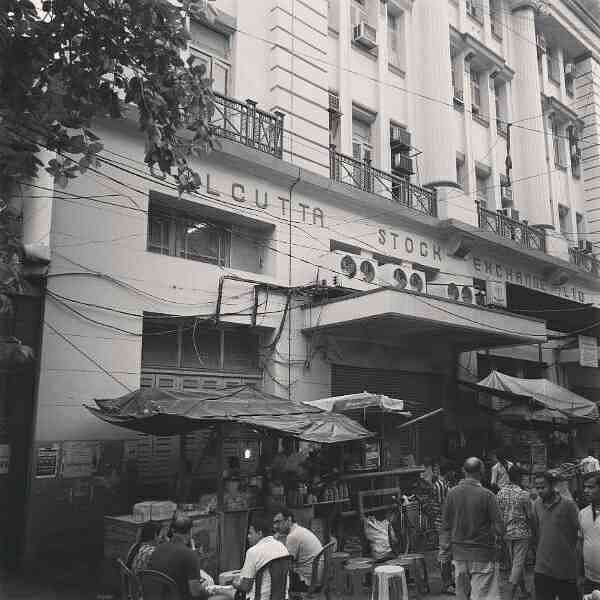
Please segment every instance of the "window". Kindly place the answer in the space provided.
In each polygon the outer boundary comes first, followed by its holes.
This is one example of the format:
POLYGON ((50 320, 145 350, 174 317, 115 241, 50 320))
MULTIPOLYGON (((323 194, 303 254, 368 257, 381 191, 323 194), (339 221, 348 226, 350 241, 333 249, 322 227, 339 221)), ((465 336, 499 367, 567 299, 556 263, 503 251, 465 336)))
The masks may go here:
POLYGON ((560 84, 560 78, 558 64, 558 57, 554 49, 548 48, 546 56, 547 62, 548 78, 555 83, 560 84))
POLYGON ((401 68, 400 55, 400 18, 396 15, 388 13, 388 54, 389 62, 394 66, 401 68))
POLYGON ((228 83, 230 67, 227 63, 207 53, 192 47, 190 49, 191 54, 196 57, 196 64, 204 64, 206 67, 206 77, 213 80, 213 91, 223 95, 228 95, 228 83))
POLYGON ((508 136, 507 127, 508 116, 507 113, 507 86, 503 83, 499 83, 494 85, 497 130, 498 134, 504 137, 508 136))
POLYGON ((339 95, 336 91, 330 90, 329 93, 329 141, 330 145, 333 145, 338 148, 340 144, 340 127, 342 115, 340 111, 340 100, 339 95))
POLYGON ((151 206, 149 214, 148 227, 148 250, 156 253, 209 263, 221 266, 230 266, 231 233, 225 226, 208 220, 183 213, 162 211, 151 206))
POLYGON ((472 69, 470 73, 471 89, 472 111, 474 115, 479 115, 481 108, 481 98, 480 77, 480 73, 472 69))
POLYGON ((492 34, 498 39, 501 40, 503 36, 502 27, 502 11, 501 4, 500 0, 490 0, 490 7, 491 29, 492 34))
POLYGON ((577 229, 578 239, 583 239, 585 236, 586 230, 584 218, 583 214, 579 213, 576 213, 576 225, 577 229))
POLYGON ((160 315, 144 315, 142 343, 142 368, 181 369, 238 372, 256 372, 259 367, 259 349, 260 337, 251 327, 229 327, 217 328, 198 323, 191 319, 179 317, 167 317, 160 315))
POLYGON ((567 133, 569 153, 572 175, 578 179, 581 175, 581 151, 579 145, 579 137, 577 128, 575 126, 571 125, 567 127, 567 133))
POLYGON ((353 117, 352 128, 353 156, 354 160, 371 162, 372 157, 371 130, 371 124, 365 121, 353 117))
POLYGON ((481 6, 481 0, 466 0, 466 10, 467 14, 480 23, 483 23, 483 18, 481 6))
POLYGON ((456 181, 460 188, 466 191, 467 185, 466 178, 465 165, 465 161, 464 156, 458 157, 457 155, 456 162, 456 181))
POLYGON ((563 205, 559 204, 558 206, 560 230, 563 235, 567 235, 570 231, 569 222, 570 217, 570 213, 569 208, 563 205))
POLYGON ((482 208, 488 208, 489 186, 489 182, 490 178, 488 173, 484 173, 478 170, 476 172, 476 185, 477 199, 480 204, 482 208))
POLYGON ((555 167, 564 168, 563 153, 563 141, 562 139, 560 125, 557 119, 551 114, 549 118, 552 138, 553 151, 555 167))

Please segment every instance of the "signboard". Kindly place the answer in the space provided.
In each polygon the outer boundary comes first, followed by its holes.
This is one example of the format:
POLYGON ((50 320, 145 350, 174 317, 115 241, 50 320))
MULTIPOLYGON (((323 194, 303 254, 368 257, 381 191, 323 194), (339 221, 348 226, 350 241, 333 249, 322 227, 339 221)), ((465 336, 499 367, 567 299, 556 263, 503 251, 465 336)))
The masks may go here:
POLYGON ((62 476, 65 478, 88 477, 92 476, 96 471, 99 458, 100 443, 93 441, 71 441, 63 443, 62 470, 62 476))
POLYGON ((0 444, 0 474, 8 474, 9 470, 10 456, 10 444, 0 444))
POLYGON ((35 475, 36 478, 53 478, 57 476, 58 469, 59 447, 59 443, 56 443, 38 447, 37 455, 35 475))
POLYGON ((586 367, 591 367, 598 368, 598 348, 597 339, 593 337, 578 335, 579 355, 579 365, 586 367))

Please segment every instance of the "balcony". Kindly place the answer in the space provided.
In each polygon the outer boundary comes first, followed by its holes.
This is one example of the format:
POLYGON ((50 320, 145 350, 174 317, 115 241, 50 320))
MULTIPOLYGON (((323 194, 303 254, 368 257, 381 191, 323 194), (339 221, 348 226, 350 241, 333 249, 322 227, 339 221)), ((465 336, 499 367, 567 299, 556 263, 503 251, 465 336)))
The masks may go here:
POLYGON ((375 194, 422 213, 437 217, 437 206, 435 193, 431 191, 412 184, 408 180, 372 167, 369 161, 360 161, 346 155, 336 152, 333 145, 330 150, 330 178, 334 181, 354 187, 361 190, 375 194))
POLYGON ((518 221, 507 216, 500 211, 491 211, 484 207, 477 201, 478 225, 483 230, 492 232, 499 236, 513 241, 522 247, 535 250, 546 251, 546 243, 544 230, 537 229, 528 225, 527 221, 518 221))
POLYGON ((571 263, 581 268, 587 272, 596 276, 600 276, 600 261, 592 254, 583 250, 578 247, 569 247, 569 259, 571 263))
POLYGON ((214 92, 214 110, 210 123, 214 135, 242 144, 281 159, 283 155, 283 144, 284 114, 279 112, 271 113, 258 109, 256 101, 248 100, 244 103, 229 97, 214 92))

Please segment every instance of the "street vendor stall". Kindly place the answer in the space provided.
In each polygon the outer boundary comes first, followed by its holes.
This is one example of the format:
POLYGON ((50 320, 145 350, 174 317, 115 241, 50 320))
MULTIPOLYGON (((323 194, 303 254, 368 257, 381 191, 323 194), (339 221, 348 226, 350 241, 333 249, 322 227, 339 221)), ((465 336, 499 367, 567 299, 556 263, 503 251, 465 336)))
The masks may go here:
MULTIPOLYGON (((179 464, 174 492, 169 498, 178 509, 193 519, 195 547, 202 556, 205 570, 215 575, 220 571, 239 568, 242 562, 250 513, 254 511, 268 511, 281 502, 293 509, 299 522, 310 527, 324 543, 334 534, 346 551, 360 554, 364 548, 361 516, 365 506, 357 506, 362 491, 382 489, 408 490, 423 470, 413 464, 394 468, 385 454, 385 426, 375 435, 365 425, 371 423, 386 424, 380 414, 390 411, 403 421, 411 415, 403 410, 401 401, 368 394, 352 399, 351 410, 362 414, 362 424, 340 412, 324 410, 318 402, 306 404, 286 400, 249 387, 191 393, 175 392, 152 388, 141 389, 114 399, 96 400, 96 407, 86 407, 96 416, 109 423, 162 439, 166 436, 179 436, 179 464)), ((138 502, 130 515, 105 516, 105 558, 111 559, 123 556, 145 519, 138 502)), ((390 498, 381 497, 381 505, 369 505, 366 512, 390 509, 390 498)), ((168 514, 150 514, 149 518, 168 524, 168 514)))

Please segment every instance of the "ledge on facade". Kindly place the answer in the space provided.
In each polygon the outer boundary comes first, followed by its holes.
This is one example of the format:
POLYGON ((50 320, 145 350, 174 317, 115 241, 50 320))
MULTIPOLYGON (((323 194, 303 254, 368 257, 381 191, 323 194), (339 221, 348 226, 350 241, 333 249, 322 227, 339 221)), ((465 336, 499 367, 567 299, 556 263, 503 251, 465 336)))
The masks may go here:
POLYGON ((205 11, 195 10, 193 12, 193 19, 205 26, 227 36, 231 36, 237 29, 237 18, 224 11, 207 3, 207 7, 205 11))
POLYGON ((570 121, 577 125, 579 129, 583 129, 584 125, 584 121, 578 116, 577 112, 554 97, 542 94, 542 105, 545 113, 550 111, 558 113, 564 121, 565 120, 570 121))
POLYGON ((587 272, 568 261, 536 250, 518 246, 512 240, 506 239, 492 232, 487 231, 455 219, 448 219, 440 222, 440 227, 449 238, 457 236, 466 240, 466 245, 472 248, 479 247, 485 247, 514 258, 525 259, 535 264, 549 274, 559 270, 567 272, 570 277, 585 281, 600 290, 600 279, 596 276, 587 272))

